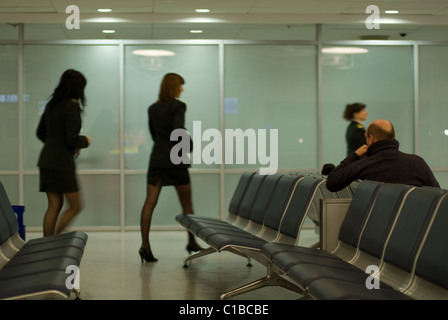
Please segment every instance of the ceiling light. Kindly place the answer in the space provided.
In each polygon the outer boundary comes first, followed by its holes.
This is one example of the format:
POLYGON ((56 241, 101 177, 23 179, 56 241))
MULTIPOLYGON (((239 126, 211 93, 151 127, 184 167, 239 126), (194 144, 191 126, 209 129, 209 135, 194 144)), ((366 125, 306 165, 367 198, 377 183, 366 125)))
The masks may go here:
POLYGON ((112 11, 112 9, 109 9, 105 8, 103 9, 99 9, 96 11, 103 13, 113 12, 112 11))
POLYGON ((112 34, 115 33, 115 30, 102 30, 102 33, 108 34, 112 34))
POLYGON ((220 19, 207 17, 203 16, 195 16, 197 17, 184 18, 176 20, 175 21, 175 22, 190 23, 222 23, 229 22, 229 20, 220 19))
POLYGON ((397 10, 386 10, 385 13, 388 14, 397 14, 400 12, 397 10))
POLYGON ((203 30, 190 30, 190 33, 198 34, 203 33, 203 30))
POLYGON ((84 22, 93 23, 119 23, 130 22, 130 20, 120 18, 108 17, 102 16, 104 17, 85 18, 87 19, 83 20, 84 22))
POLYGON ((167 50, 151 49, 138 49, 133 51, 132 50, 132 54, 142 56, 174 56, 175 54, 175 52, 167 50))
POLYGON ((211 11, 208 9, 196 9, 195 11, 199 13, 207 13, 211 11))
POLYGON ((352 47, 330 47, 328 48, 324 48, 322 49, 322 53, 333 54, 359 54, 366 53, 369 51, 368 50, 364 48, 352 47))

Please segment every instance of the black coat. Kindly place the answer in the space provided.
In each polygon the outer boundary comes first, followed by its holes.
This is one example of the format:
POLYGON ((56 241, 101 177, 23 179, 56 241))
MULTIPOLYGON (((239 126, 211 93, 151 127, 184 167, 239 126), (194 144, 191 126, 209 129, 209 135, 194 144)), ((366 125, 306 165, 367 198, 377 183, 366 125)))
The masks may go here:
MULTIPOLYGON (((171 161, 170 154, 172 149, 181 140, 173 141, 170 140, 171 133, 176 129, 184 129, 185 121, 186 104, 176 99, 172 99, 161 103, 157 102, 151 105, 148 109, 148 124, 150 133, 154 142, 153 148, 151 153, 149 167, 158 168, 185 168, 190 167, 190 164, 183 163, 175 164, 171 161)), ((190 139, 190 152, 192 147, 190 139)))
POLYGON ((431 170, 425 161, 419 156, 412 154, 407 154, 399 151, 399 144, 397 140, 393 139, 386 139, 374 143, 368 148, 367 155, 361 158, 354 152, 347 156, 329 175, 325 184, 329 190, 335 192, 341 190, 347 186, 352 182, 358 180, 370 180, 388 183, 399 183, 416 186, 425 186, 440 187, 431 170))
POLYGON ((77 149, 88 147, 88 141, 86 137, 79 134, 81 127, 81 110, 77 101, 69 99, 66 103, 53 106, 47 106, 41 118, 37 128, 37 136, 44 144, 38 162, 38 166, 44 169, 58 171, 71 171, 75 170, 74 155, 77 149))

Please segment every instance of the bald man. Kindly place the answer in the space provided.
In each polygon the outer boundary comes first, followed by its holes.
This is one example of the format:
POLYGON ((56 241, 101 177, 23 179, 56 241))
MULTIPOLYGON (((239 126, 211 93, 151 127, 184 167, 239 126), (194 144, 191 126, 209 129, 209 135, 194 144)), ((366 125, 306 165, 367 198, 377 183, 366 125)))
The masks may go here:
POLYGON ((341 190, 347 186, 352 182, 358 180, 370 180, 379 181, 387 183, 399 183, 417 186, 425 186, 440 187, 431 170, 425 161, 419 156, 412 154, 407 154, 399 151, 399 143, 395 138, 395 132, 392 123, 386 120, 381 119, 373 122, 369 125, 366 131, 366 145, 362 146, 354 152, 350 153, 328 176, 326 184, 327 188, 333 192, 341 190))

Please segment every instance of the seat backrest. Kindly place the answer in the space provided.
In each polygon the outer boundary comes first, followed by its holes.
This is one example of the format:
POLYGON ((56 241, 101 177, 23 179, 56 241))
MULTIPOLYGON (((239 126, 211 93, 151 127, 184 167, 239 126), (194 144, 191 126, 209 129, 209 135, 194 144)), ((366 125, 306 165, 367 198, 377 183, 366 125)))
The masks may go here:
POLYGON ((348 186, 337 192, 336 191, 337 197, 338 198, 343 199, 352 198, 353 196, 353 191, 350 185, 348 186))
POLYGON ((357 248, 362 229, 365 223, 376 198, 378 191, 384 183, 380 182, 366 180, 358 186, 340 228, 339 236, 339 240, 357 248))
POLYGON ((337 192, 333 192, 329 191, 326 187, 326 177, 322 177, 314 176, 313 178, 320 180, 318 181, 323 181, 323 183, 320 183, 307 214, 310 219, 317 225, 320 226, 320 208, 322 199, 333 199, 348 198, 352 198, 353 196, 351 192, 347 187, 337 192))
POLYGON ((385 244, 396 218, 400 211, 407 195, 414 187, 407 185, 399 184, 385 183, 379 190, 375 201, 360 239, 359 246, 360 250, 378 258, 382 258, 383 251, 385 247, 385 244))
POLYGON ((292 175, 283 175, 279 180, 273 192, 271 200, 266 208, 266 211, 264 215, 263 224, 264 226, 273 230, 278 230, 282 219, 290 200, 292 193, 294 190, 298 181, 302 179, 302 176, 292 175))
POLYGON ((277 187, 278 182, 283 175, 281 174, 276 174, 270 175, 265 176, 264 180, 260 187, 259 192, 258 192, 251 210, 250 219, 251 222, 261 226, 263 225, 264 217, 270 202, 272 200, 274 191, 277 187))
POLYGON ((384 255, 384 261, 409 272, 411 272, 414 265, 416 254, 422 240, 432 218, 441 200, 448 193, 440 189, 435 189, 415 188, 410 192, 406 198, 398 218, 387 243, 384 255))
POLYGON ((13 210, 5 189, 2 183, 0 181, 0 245, 6 241, 14 234, 18 232, 18 224, 16 216, 13 210))
POLYGON ((347 190, 349 190, 352 194, 353 195, 354 195, 358 187, 362 182, 361 180, 355 180, 357 181, 353 181, 347 188, 347 190))
POLYGON ((241 175, 237 185, 230 201, 228 211, 232 214, 238 214, 238 211, 241 203, 252 178, 255 174, 255 172, 246 172, 241 175))
POLYGON ((296 239, 299 235, 302 226, 314 200, 318 189, 323 184, 325 180, 311 177, 305 177, 299 181, 293 194, 291 200, 284 216, 281 222, 280 231, 282 235, 296 239))
POLYGON ((434 219, 431 224, 430 228, 417 259, 415 273, 418 276, 442 287, 448 290, 448 197, 445 197, 438 208, 434 219))
POLYGON ((259 191, 266 177, 267 176, 263 175, 255 174, 250 181, 245 193, 238 208, 238 215, 247 220, 250 219, 251 211, 257 197, 259 191))
POLYGON ((353 195, 350 188, 348 187, 346 187, 341 190, 336 192, 332 192, 327 189, 325 185, 326 181, 325 179, 325 183, 320 186, 319 188, 319 192, 322 193, 322 197, 326 199, 330 199, 351 198, 353 197, 353 195))

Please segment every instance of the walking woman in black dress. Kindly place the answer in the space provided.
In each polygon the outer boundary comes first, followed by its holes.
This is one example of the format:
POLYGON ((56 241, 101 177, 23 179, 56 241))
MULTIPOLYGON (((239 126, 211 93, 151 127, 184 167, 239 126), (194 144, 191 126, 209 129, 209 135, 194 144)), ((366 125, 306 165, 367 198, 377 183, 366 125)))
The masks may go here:
MULTIPOLYGON (((149 126, 149 130, 154 143, 149 162, 149 166, 147 174, 147 188, 146 199, 141 212, 141 229, 142 243, 139 253, 142 261, 151 262, 158 261, 153 255, 150 247, 149 234, 153 212, 158 200, 162 186, 174 186, 177 192, 183 212, 186 214, 192 214, 193 210, 190 178, 188 170, 190 164, 183 163, 175 164, 171 161, 170 154, 171 150, 178 142, 170 140, 171 133, 177 129, 184 129, 185 121, 186 104, 178 100, 183 90, 184 79, 180 75, 173 73, 169 73, 164 76, 161 84, 158 101, 153 104, 148 108, 149 126)), ((187 252, 202 250, 196 242, 194 236, 188 232, 188 237, 187 252)))
POLYGON ((75 159, 78 155, 79 149, 89 147, 91 140, 89 136, 79 135, 81 128, 81 105, 85 106, 84 90, 87 82, 84 76, 76 70, 70 69, 63 73, 59 83, 46 106, 37 128, 37 136, 44 144, 38 162, 40 177, 40 184, 39 191, 47 193, 48 207, 44 217, 43 226, 44 237, 61 233, 81 210, 81 198, 76 173, 75 159), (68 202, 68 207, 59 218, 64 202, 64 197, 68 202))

